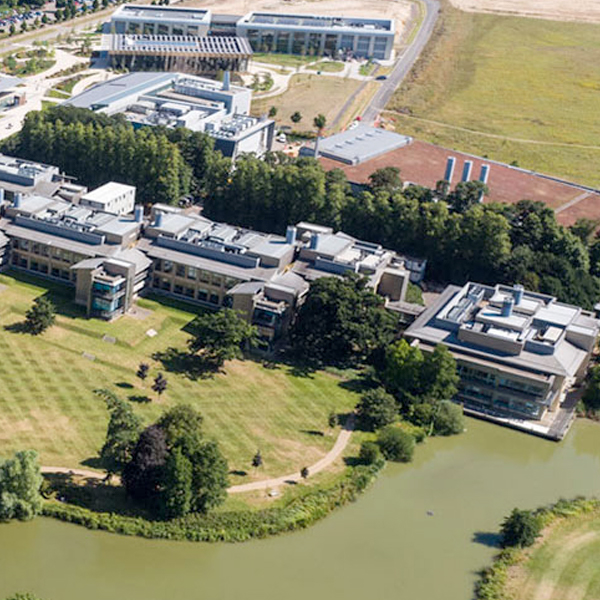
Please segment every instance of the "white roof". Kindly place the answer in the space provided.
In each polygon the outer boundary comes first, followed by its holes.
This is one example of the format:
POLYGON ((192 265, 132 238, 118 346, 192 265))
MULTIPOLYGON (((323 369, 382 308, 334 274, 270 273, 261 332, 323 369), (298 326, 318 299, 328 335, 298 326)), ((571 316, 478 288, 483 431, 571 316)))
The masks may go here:
POLYGON ((115 197, 135 190, 136 188, 133 186, 111 181, 89 192, 83 196, 83 199, 101 203, 108 203, 115 197))

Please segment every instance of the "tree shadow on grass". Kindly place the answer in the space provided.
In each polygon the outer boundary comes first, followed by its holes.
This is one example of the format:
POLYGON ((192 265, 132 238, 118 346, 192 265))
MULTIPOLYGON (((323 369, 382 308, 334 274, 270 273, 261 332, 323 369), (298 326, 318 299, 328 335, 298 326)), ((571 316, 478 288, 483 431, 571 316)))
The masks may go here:
POLYGON ((171 347, 163 351, 157 352, 151 357, 155 360, 161 362, 165 370, 169 372, 182 374, 192 380, 211 378, 219 371, 218 367, 199 356, 182 351, 176 348, 171 347))
POLYGON ((123 485, 112 485, 100 479, 84 478, 66 473, 53 473, 44 475, 45 480, 49 483, 45 494, 62 502, 99 512, 108 512, 128 516, 141 516, 152 521, 152 516, 134 503, 127 495, 123 485))
POLYGON ((128 397, 131 402, 142 404, 152 403, 152 399, 147 395, 131 395, 128 397))
POLYGON ((118 387, 122 389, 133 389, 134 386, 130 383, 126 382, 119 382, 115 384, 118 387))
POLYGON ((105 465, 100 457, 91 457, 83 460, 80 464, 87 467, 95 469, 104 469, 105 465))
POLYGON ((492 532, 475 532, 472 537, 472 541, 476 543, 490 547, 496 548, 500 548, 502 535, 498 533, 492 532))
POLYGON ((24 321, 14 323, 10 324, 4 326, 4 330, 12 333, 21 334, 27 334, 31 332, 28 324, 24 321))
POLYGON ((324 437, 324 435, 325 435, 323 431, 315 430, 308 430, 304 429, 299 432, 304 433, 311 436, 320 437, 324 437))
POLYGON ((247 471, 241 470, 230 470, 229 473, 231 475, 243 477, 248 475, 247 471))

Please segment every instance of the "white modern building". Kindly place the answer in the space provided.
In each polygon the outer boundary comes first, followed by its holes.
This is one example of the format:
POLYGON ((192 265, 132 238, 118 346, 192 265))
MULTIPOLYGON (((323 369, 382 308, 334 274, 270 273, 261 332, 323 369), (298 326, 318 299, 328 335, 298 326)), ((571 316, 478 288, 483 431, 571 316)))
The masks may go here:
POLYGON ((136 34, 170 36, 207 36, 210 25, 211 14, 209 10, 193 8, 169 7, 147 5, 123 4, 112 15, 110 23, 111 32, 118 34, 136 34))
MULTIPOLYGON (((238 40, 237 45, 243 48, 243 41, 247 41, 252 50, 259 52, 270 52, 319 56, 324 55, 337 58, 356 57, 390 60, 393 56, 395 36, 395 23, 393 19, 382 19, 341 16, 305 15, 289 13, 251 12, 243 16, 223 15, 212 15, 211 11, 206 9, 134 5, 125 3, 111 17, 110 29, 112 34, 144 36, 151 42, 153 36, 159 36, 161 44, 172 45, 175 37, 233 38, 238 40)), ((223 47, 218 51, 227 53, 227 48, 223 47)))
POLYGON ((392 58, 395 34, 394 20, 388 19, 371 19, 350 17, 283 14, 260 12, 251 12, 238 21, 236 30, 238 36, 247 37, 254 51, 310 55, 347 56, 365 57, 383 60, 392 58))
POLYGON ((84 206, 107 213, 119 215, 132 213, 134 211, 136 187, 116 182, 109 182, 83 195, 79 203, 84 206))
POLYGON ((252 93, 250 89, 230 84, 227 72, 223 82, 177 73, 147 72, 135 72, 99 84, 68 100, 64 104, 92 110, 110 115, 121 114, 137 128, 145 126, 184 127, 193 131, 204 132, 215 139, 215 145, 224 155, 235 159, 241 153, 252 153, 261 156, 272 148, 275 125, 273 120, 249 116, 252 93))

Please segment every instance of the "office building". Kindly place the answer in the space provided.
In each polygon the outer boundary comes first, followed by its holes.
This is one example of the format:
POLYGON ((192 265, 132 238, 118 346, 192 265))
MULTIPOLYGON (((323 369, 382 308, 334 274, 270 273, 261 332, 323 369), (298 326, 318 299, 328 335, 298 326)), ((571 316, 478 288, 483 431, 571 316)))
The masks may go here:
POLYGON ((425 351, 431 351, 439 343, 445 344, 457 361, 460 378, 460 384, 457 398, 466 408, 483 415, 538 421, 544 418, 547 412, 556 411, 570 388, 583 378, 599 332, 599 321, 590 313, 578 307, 559 302, 552 296, 526 291, 520 286, 491 286, 469 283, 462 287, 449 286, 434 305, 427 309, 405 332, 406 338, 425 351))
POLYGON ((97 85, 68 100, 64 104, 81 108, 85 108, 110 115, 121 114, 137 128, 143 126, 184 127, 193 131, 204 132, 215 139, 215 147, 225 155, 234 158, 241 153, 252 153, 260 157, 272 148, 275 126, 274 120, 249 116, 252 93, 250 89, 230 84, 228 72, 223 82, 177 73, 151 73, 139 72, 125 75, 97 85))
POLYGON ((129 34, 171 36, 207 36, 210 25, 211 15, 210 11, 196 8, 170 7, 148 5, 124 4, 119 7, 112 15, 110 23, 111 32, 117 34, 129 34))
POLYGON ((388 60, 392 58, 393 54, 395 31, 394 21, 390 19, 372 19, 349 17, 316 16, 259 12, 251 12, 238 21, 236 30, 239 37, 246 37, 255 52, 273 52, 314 56, 326 55, 335 58, 358 57, 388 60))
POLYGON ((94 210, 62 200, 35 195, 20 196, 17 192, 12 203, 3 205, 4 218, 0 222, 2 253, 4 262, 15 268, 60 281, 75 288, 75 302, 84 307, 87 315, 107 319, 113 318, 127 311, 136 295, 143 290, 151 261, 134 247, 140 234, 142 223, 142 213, 139 209, 134 216, 118 216, 94 210))

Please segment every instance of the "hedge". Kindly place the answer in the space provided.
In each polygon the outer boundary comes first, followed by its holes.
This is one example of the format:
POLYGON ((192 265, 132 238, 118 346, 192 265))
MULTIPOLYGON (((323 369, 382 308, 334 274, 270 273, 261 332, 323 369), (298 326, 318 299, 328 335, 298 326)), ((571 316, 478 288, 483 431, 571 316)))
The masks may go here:
POLYGON ((130 517, 112 513, 99 513, 85 508, 49 500, 43 507, 41 515, 84 526, 92 530, 100 530, 118 534, 157 539, 182 540, 201 542, 242 542, 306 528, 327 515, 337 508, 355 500, 374 480, 385 463, 380 460, 372 465, 360 465, 353 468, 338 483, 326 488, 317 488, 298 498, 291 500, 287 505, 255 511, 251 510, 212 513, 207 515, 195 514, 169 521, 151 521, 138 517, 130 517))

